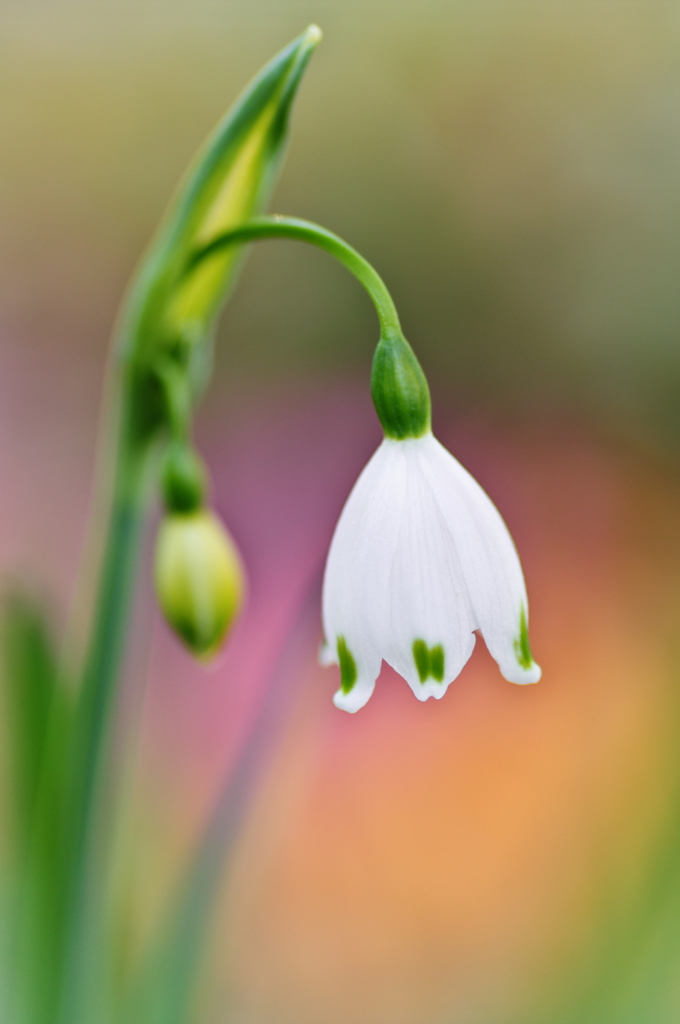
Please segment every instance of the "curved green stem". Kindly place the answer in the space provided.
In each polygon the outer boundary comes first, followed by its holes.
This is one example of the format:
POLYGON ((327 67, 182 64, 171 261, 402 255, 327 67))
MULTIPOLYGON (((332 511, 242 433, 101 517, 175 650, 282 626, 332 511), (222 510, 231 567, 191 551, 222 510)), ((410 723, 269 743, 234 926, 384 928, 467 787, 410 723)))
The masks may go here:
POLYGON ((337 235, 306 220, 276 215, 276 216, 254 218, 218 236, 192 255, 187 265, 186 271, 187 275, 201 263, 232 245, 274 238, 286 238, 314 245, 333 256, 346 267, 365 288, 374 304, 379 318, 383 337, 401 336, 400 322, 394 303, 383 280, 371 265, 360 254, 337 235))

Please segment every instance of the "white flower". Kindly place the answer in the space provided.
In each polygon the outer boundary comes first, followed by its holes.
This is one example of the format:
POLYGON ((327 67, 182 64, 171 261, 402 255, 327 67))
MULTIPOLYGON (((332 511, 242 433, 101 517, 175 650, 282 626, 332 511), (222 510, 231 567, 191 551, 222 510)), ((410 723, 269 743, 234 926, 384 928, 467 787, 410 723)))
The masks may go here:
POLYGON ((475 644, 474 630, 479 630, 505 678, 514 683, 536 683, 542 672, 531 656, 527 630, 528 605, 522 570, 513 541, 497 509, 476 481, 428 431, 424 436, 402 440, 385 439, 360 475, 342 511, 330 548, 323 587, 323 622, 326 641, 321 656, 324 664, 340 664, 342 685, 333 698, 336 706, 352 713, 363 707, 372 694, 383 659, 406 679, 418 699, 441 698, 468 660, 475 644))

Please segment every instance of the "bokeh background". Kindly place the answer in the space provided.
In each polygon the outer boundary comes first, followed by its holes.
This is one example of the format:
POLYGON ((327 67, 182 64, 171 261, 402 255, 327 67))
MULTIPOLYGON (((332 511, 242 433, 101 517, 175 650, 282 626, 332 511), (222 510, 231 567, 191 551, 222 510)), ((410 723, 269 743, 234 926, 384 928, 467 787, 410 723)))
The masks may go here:
MULTIPOLYGON (((50 601, 56 627, 63 627, 82 561, 108 343, 120 296, 179 176, 207 132, 260 65, 312 20, 326 33, 296 103, 290 154, 272 209, 317 220, 357 245, 386 278, 433 387, 436 431, 499 505, 522 553, 532 606, 532 642, 545 676, 538 687, 516 689, 501 679, 482 642, 443 702, 417 705, 404 682, 385 669, 370 705, 351 718, 330 705, 337 676, 315 665, 318 620, 297 666, 275 744, 227 865, 201 998, 201 1020, 245 1024, 666 1024, 680 1016, 680 17, 676 5, 649 0, 457 0, 133 0, 0 0, 0 567, 5 579, 25 579, 50 601)), ((254 250, 223 319, 212 383, 196 427, 214 476, 215 501, 242 548, 250 576, 250 604, 223 659, 210 672, 195 666, 157 618, 145 568, 123 709, 137 736, 120 763, 128 793, 116 884, 129 927, 125 959, 142 947, 243 745, 251 720, 314 588, 335 521, 352 482, 380 438, 367 389, 375 316, 357 285, 324 255, 287 242, 254 250)))

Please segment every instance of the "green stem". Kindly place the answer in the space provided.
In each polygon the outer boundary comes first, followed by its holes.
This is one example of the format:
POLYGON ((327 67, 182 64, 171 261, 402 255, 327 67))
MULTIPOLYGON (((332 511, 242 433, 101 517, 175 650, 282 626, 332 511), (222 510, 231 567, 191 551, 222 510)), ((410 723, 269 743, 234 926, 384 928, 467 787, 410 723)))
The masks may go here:
POLYGON ((110 724, 115 703, 116 684, 121 668, 130 613, 137 555, 147 496, 151 445, 139 440, 131 426, 126 387, 122 384, 124 412, 115 465, 112 501, 95 609, 95 616, 84 668, 74 727, 70 811, 67 823, 68 874, 65 880, 67 915, 64 928, 64 975, 58 1022, 70 1024, 80 1019, 86 985, 96 956, 93 926, 100 902, 93 866, 99 810, 105 781, 104 765, 110 746, 110 724))
POLYGON ((235 244, 275 238, 286 238, 314 245, 333 256, 347 268, 365 288, 374 304, 379 318, 383 337, 401 336, 400 322, 394 303, 383 280, 371 265, 354 249, 338 236, 306 220, 276 215, 269 217, 258 217, 216 237, 204 247, 194 253, 187 266, 187 275, 206 259, 235 244))

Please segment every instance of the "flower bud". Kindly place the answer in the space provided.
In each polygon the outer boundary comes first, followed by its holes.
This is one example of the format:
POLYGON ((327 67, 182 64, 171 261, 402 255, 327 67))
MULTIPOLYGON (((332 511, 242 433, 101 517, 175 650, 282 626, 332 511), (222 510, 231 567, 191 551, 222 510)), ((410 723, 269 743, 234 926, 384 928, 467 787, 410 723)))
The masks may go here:
POLYGON ((155 558, 155 581, 157 596, 166 620, 197 657, 208 660, 216 653, 242 605, 245 587, 243 568, 234 542, 218 518, 204 508, 188 513, 170 512, 165 516, 158 533, 155 558))
POLYGON ((397 440, 422 437, 431 430, 431 408, 429 387, 422 369, 409 343, 400 335, 381 338, 374 356, 371 385, 372 398, 386 437, 397 440))

